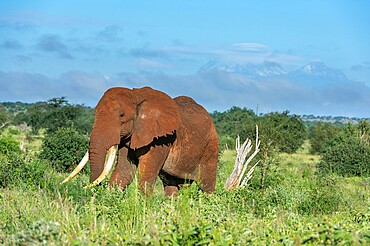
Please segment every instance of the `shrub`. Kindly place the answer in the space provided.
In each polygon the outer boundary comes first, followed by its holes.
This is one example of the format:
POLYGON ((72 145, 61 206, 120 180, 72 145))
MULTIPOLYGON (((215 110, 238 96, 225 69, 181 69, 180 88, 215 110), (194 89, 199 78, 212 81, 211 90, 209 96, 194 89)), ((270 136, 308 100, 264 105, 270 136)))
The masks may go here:
POLYGON ((305 196, 303 196, 301 200, 298 201, 298 211, 302 214, 316 214, 314 213, 328 214, 332 213, 341 209, 341 206, 347 206, 344 196, 343 191, 341 191, 337 183, 335 178, 328 177, 324 178, 316 178, 312 180, 309 184, 310 188, 305 191, 305 196))
POLYGON ((329 123, 325 123, 319 122, 319 123, 312 127, 312 135, 310 139, 311 145, 310 153, 315 154, 319 154, 323 153, 328 143, 333 140, 338 133, 340 129, 339 127, 329 123))
POLYGON ((19 174, 21 171, 21 169, 24 164, 24 158, 22 158, 18 155, 13 153, 5 155, 0 155, 0 167, 1 165, 0 172, 0 187, 4 188, 8 186, 17 182, 19 178, 19 174))
POLYGON ((44 186, 45 182, 44 174, 47 167, 45 163, 37 160, 35 160, 28 162, 25 161, 25 157, 20 153, 13 153, 6 155, 0 155, 0 187, 4 187, 3 188, 15 185, 20 187, 22 184, 27 186, 31 185, 36 186, 44 186))
POLYGON ((60 223, 56 222, 37 221, 31 225, 29 229, 20 232, 6 239, 6 243, 10 245, 49 245, 51 241, 55 240, 59 234, 60 228, 60 223))
POLYGON ((0 139, 0 154, 7 155, 11 153, 19 153, 20 151, 19 143, 10 136, 1 136, 0 139))
POLYGON ((59 128, 55 133, 47 134, 43 142, 41 151, 40 158, 44 159, 50 162, 53 167, 58 171, 65 171, 71 168, 77 164, 81 160, 87 149, 89 141, 87 137, 78 133, 76 129, 70 128, 59 128))
POLYGON ((366 176, 370 175, 370 144, 366 140, 367 133, 360 130, 363 125, 355 126, 348 124, 334 140, 330 142, 322 155, 322 159, 318 166, 318 171, 323 174, 332 172, 344 176, 366 176))

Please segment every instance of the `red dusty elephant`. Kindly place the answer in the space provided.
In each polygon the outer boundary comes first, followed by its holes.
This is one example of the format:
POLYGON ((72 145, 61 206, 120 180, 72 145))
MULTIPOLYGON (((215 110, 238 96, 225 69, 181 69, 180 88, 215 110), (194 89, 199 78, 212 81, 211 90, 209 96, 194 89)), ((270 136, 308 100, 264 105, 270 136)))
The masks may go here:
POLYGON ((204 192, 210 193, 215 190, 216 174, 218 159, 218 137, 211 118, 205 109, 189 97, 182 96, 172 99, 166 93, 147 87, 135 89, 121 88, 112 88, 107 90, 96 106, 94 123, 91 135, 89 150, 79 165, 63 183, 68 181, 76 175, 90 159, 91 177, 89 186, 99 184, 111 170, 114 164, 116 154, 118 150, 118 160, 110 179, 111 185, 124 188, 132 182, 137 169, 138 175, 139 188, 148 194, 152 192, 157 177, 159 176, 163 183, 165 195, 175 195, 185 181, 196 181, 204 192), (107 150, 108 157, 106 162, 107 150))

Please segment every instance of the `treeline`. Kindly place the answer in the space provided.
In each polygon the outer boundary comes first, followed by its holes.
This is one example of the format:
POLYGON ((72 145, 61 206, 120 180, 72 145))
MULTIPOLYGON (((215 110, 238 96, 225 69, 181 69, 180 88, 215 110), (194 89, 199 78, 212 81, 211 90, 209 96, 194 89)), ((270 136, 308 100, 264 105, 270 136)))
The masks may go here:
POLYGON ((299 149, 307 137, 307 130, 303 122, 299 116, 295 115, 290 115, 288 110, 281 113, 275 112, 262 115, 256 115, 252 110, 245 108, 233 107, 225 112, 215 112, 211 114, 212 117, 219 135, 220 143, 220 149, 231 148, 235 148, 235 138, 239 135, 242 140, 247 138, 252 139, 256 139, 256 125, 259 125, 259 138, 261 141, 262 148, 268 148, 273 149, 279 152, 293 153, 299 149))
POLYGON ((7 102, 0 104, 0 125, 5 123, 13 125, 20 125, 25 123, 30 126, 34 134, 38 134, 41 129, 45 129, 47 133, 54 133, 60 128, 75 128, 79 133, 88 135, 91 131, 94 118, 94 112, 93 108, 77 104, 70 104, 64 96, 60 98, 53 98, 47 101, 30 104, 20 102, 12 103, 7 102))
MULTIPOLYGON (((255 111, 245 108, 234 107, 224 112, 215 112, 211 113, 214 122, 219 136, 220 144, 220 151, 235 148, 235 140, 238 135, 243 142, 246 138, 254 140, 256 136, 256 125, 259 125, 259 138, 261 142, 261 151, 260 155, 273 156, 277 153, 295 153, 305 141, 310 143, 310 153, 322 155, 321 161, 318 167, 323 172, 335 172, 344 175, 370 175, 370 124, 368 120, 360 120, 355 124, 350 123, 341 125, 325 122, 304 122, 300 116, 292 114, 287 111, 256 115, 255 111)), ((7 124, 14 125, 26 124, 31 127, 33 134, 38 134, 40 130, 44 129, 45 136, 42 147, 41 156, 56 164, 59 170, 71 167, 65 163, 75 163, 83 154, 78 146, 88 146, 88 137, 91 131, 94 118, 94 109, 83 105, 74 105, 69 103, 65 97, 53 98, 47 101, 31 104, 19 103, 0 103, 0 132, 7 124), (58 156, 58 151, 64 152, 58 156)))
POLYGON ((345 124, 335 124, 321 121, 305 123, 301 117, 296 115, 290 115, 288 111, 280 113, 276 112, 260 115, 256 115, 251 109, 234 107, 224 112, 213 112, 212 116, 219 135, 221 151, 228 148, 235 148, 235 139, 239 135, 243 141, 245 138, 255 139, 255 126, 259 125, 259 136, 263 152, 268 155, 272 155, 277 152, 293 153, 297 151, 307 139, 310 144, 310 154, 320 154, 321 160, 317 167, 320 174, 330 173, 336 173, 345 176, 370 176, 370 120, 358 120, 356 124, 351 123, 345 124))

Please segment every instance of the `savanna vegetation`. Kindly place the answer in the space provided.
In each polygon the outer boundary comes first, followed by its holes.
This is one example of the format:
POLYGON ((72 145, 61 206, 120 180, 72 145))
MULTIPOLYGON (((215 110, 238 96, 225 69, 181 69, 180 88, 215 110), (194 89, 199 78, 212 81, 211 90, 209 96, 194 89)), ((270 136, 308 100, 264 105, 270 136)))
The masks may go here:
POLYGON ((64 98, 56 98, 35 104, 13 103, 0 103, 0 160, 0 244, 9 245, 206 245, 313 245, 321 244, 346 245, 369 245, 370 239, 370 122, 363 119, 356 124, 340 125, 336 124, 304 122, 300 116, 276 112, 259 115, 248 109, 234 107, 227 111, 211 113, 220 138, 219 163, 216 192, 210 195, 202 193, 195 184, 183 189, 177 197, 164 197, 159 183, 151 197, 145 199, 139 191, 135 182, 124 191, 113 189, 109 191, 104 184, 89 190, 82 187, 88 183, 88 170, 67 184, 59 185, 86 150, 93 120, 93 109, 82 105, 72 105, 64 98), (225 181, 233 168, 235 157, 235 139, 238 134, 242 140, 246 138, 255 139, 255 124, 259 124, 259 138, 261 142, 261 151, 254 161, 261 160, 247 188, 229 191, 224 190, 225 181))

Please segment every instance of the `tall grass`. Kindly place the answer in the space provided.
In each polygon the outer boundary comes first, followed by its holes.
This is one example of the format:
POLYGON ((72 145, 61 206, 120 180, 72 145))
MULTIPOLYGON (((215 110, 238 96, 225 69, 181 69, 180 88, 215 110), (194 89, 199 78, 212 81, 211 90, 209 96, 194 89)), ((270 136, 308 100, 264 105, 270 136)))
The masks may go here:
POLYGON ((66 185, 58 185, 65 175, 46 169, 41 183, 25 183, 21 180, 16 184, 2 189, 0 193, 0 244, 11 245, 45 244, 50 245, 235 245, 255 244, 259 245, 304 244, 368 244, 370 240, 370 180, 363 178, 344 178, 336 176, 316 177, 315 166, 319 159, 302 150, 296 154, 280 155, 279 162, 269 163, 264 190, 260 190, 260 174, 257 169, 249 188, 242 190, 224 191, 223 186, 233 167, 235 152, 225 151, 220 158, 220 162, 216 192, 210 195, 200 192, 196 184, 182 190, 178 196, 171 198, 163 196, 159 180, 152 197, 144 198, 138 190, 136 181, 124 192, 115 189, 109 190, 103 185, 90 190, 82 188, 88 181, 88 177, 81 175, 66 185))

